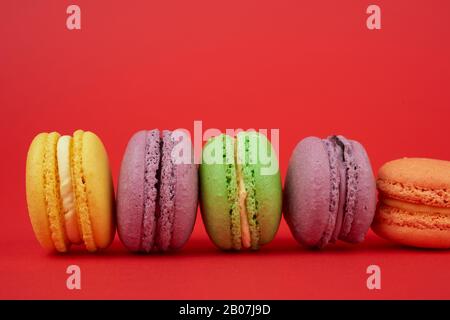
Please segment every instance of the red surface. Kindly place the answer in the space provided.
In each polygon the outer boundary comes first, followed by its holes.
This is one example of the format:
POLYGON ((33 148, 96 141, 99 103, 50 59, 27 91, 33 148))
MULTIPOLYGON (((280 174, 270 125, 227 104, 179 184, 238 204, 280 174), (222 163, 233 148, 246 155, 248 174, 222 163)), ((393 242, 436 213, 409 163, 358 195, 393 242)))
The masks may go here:
POLYGON ((43 252, 34 237, 27 215, 24 184, 26 151, 33 137, 38 132, 56 130, 64 134, 82 128, 94 131, 103 139, 109 153, 115 181, 122 155, 128 139, 136 131, 143 128, 192 128, 194 120, 203 120, 203 128, 280 128, 280 168, 284 178, 290 153, 299 140, 308 135, 326 136, 331 133, 339 133, 360 141, 367 147, 375 171, 386 161, 405 156, 424 156, 450 160, 448 119, 450 115, 450 3, 446 1, 373 1, 382 8, 382 31, 369 31, 365 25, 365 9, 372 1, 196 1, 75 1, 82 9, 82 31, 68 31, 65 26, 67 1, 2 0, 0 4, 0 84, 2 172, 0 211, 0 298, 415 298, 450 298, 450 252, 407 249, 392 245, 370 233, 365 244, 355 246, 340 244, 320 252, 304 250, 294 242, 284 222, 275 240, 259 252, 225 253, 219 251, 208 241, 199 215, 193 236, 184 250, 176 254, 144 256, 129 254, 117 240, 110 249, 99 255, 77 252, 65 255, 49 255, 43 252), (82 291, 67 291, 65 269, 70 264, 78 264, 82 271, 82 291), (373 292, 366 288, 366 266, 379 264, 382 272, 382 290, 373 292))

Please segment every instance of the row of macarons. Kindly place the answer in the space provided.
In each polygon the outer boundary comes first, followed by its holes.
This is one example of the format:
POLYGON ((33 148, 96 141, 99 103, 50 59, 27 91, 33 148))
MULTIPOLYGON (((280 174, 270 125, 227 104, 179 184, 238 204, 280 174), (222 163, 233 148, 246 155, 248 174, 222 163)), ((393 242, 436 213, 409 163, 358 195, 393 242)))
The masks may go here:
POLYGON ((35 235, 42 247, 51 251, 66 252, 73 245, 83 245, 91 252, 107 248, 115 237, 116 229, 123 245, 133 252, 161 252, 181 249, 188 240, 193 230, 199 201, 204 227, 216 247, 226 250, 257 249, 274 238, 283 214, 295 239, 305 247, 322 248, 339 240, 351 243, 363 241, 370 227, 381 237, 405 245, 429 248, 450 248, 450 161, 421 158, 406 158, 390 161, 381 167, 375 180, 367 152, 359 142, 335 134, 326 138, 308 137, 300 141, 295 148, 289 162, 284 188, 282 188, 276 153, 265 135, 254 132, 241 132, 235 136, 221 135, 211 138, 202 149, 202 162, 199 166, 192 161, 179 161, 174 155, 192 159, 190 140, 166 130, 162 131, 156 129, 139 131, 132 136, 127 145, 121 164, 116 196, 105 146, 93 132, 78 130, 71 136, 62 136, 56 132, 37 134, 29 147, 26 166, 26 190, 29 215, 35 235), (222 161, 204 161, 214 157, 222 161))

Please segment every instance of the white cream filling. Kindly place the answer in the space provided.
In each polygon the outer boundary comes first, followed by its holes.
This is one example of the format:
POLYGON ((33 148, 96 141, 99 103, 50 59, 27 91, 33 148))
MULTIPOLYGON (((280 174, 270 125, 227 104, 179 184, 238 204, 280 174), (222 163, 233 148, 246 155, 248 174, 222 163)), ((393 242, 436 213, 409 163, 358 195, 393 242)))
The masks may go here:
POLYGON ((66 234, 70 242, 76 244, 82 243, 82 239, 79 230, 75 206, 74 191, 73 192, 70 162, 70 148, 72 141, 72 136, 61 136, 58 141, 57 146, 57 153, 58 171, 60 183, 60 194, 64 216, 66 234))

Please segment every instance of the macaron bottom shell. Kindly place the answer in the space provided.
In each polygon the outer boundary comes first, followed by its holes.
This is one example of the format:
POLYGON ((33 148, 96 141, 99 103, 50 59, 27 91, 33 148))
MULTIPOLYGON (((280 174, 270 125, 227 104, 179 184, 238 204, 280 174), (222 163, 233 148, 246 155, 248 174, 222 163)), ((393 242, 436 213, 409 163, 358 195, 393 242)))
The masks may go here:
POLYGON ((450 249, 450 211, 440 212, 436 209, 430 208, 425 208, 420 206, 410 205, 408 209, 403 209, 382 203, 379 204, 372 228, 375 233, 381 237, 397 243, 415 247, 423 248, 450 249))

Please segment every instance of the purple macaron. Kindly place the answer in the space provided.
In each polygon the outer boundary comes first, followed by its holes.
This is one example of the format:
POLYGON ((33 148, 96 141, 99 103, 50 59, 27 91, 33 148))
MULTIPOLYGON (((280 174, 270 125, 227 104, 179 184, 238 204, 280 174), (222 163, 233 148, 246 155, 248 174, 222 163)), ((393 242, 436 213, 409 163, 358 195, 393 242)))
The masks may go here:
POLYGON ((140 131, 134 134, 127 146, 122 162, 119 177, 117 199, 117 217, 118 233, 122 242, 129 250, 145 252, 175 250, 180 248, 186 243, 192 232, 196 217, 198 196, 198 180, 197 167, 190 156, 190 161, 182 161, 174 158, 177 149, 191 152, 191 143, 188 136, 180 134, 175 135, 170 131, 165 130, 161 133, 158 129, 147 131, 140 131))
POLYGON ((348 140, 342 136, 331 136, 325 139, 310 137, 303 139, 296 147, 290 160, 284 188, 284 215, 292 233, 297 241, 308 247, 323 248, 329 243, 334 243, 337 239, 352 243, 357 243, 363 241, 374 217, 376 202, 376 186, 370 162, 364 147, 356 141, 348 140))

